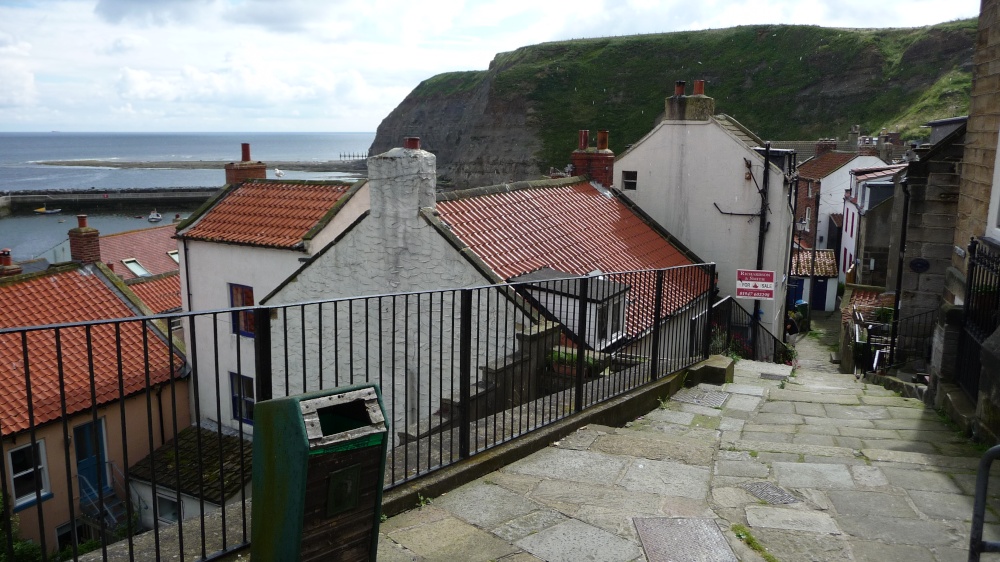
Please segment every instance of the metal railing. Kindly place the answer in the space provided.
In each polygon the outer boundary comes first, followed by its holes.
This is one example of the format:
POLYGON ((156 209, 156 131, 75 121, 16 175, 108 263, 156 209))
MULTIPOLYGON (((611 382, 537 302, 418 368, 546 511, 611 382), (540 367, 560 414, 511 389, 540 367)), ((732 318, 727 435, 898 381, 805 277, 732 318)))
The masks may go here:
MULTIPOLYGON (((930 311, 896 320, 881 318, 879 314, 863 314, 855 309, 852 314, 851 321, 855 336, 854 345, 856 356, 856 367, 861 373, 883 371, 893 368, 898 369, 909 366, 921 371, 928 364, 931 356, 931 347, 937 311, 930 311), (895 334, 893 334, 893 325, 895 321, 895 334)), ((883 308, 887 313, 891 315, 892 308, 883 308)))
MULTIPOLYGON (((151 536, 156 557, 184 559, 193 544, 198 559, 213 560, 249 545, 248 493, 254 403, 270 398, 366 382, 379 383, 392 431, 384 488, 391 488, 487 450, 705 359, 710 344, 714 264, 573 278, 529 280, 516 284, 228 309, 59 325, 0 329, 0 351, 10 356, 4 392, 23 397, 23 411, 0 412, 1 472, 0 552, 12 556, 19 539, 12 534, 11 517, 16 511, 21 535, 43 546, 40 559, 49 560, 65 536, 51 537, 53 528, 77 525, 80 515, 72 500, 79 492, 70 445, 73 428, 86 422, 100 428, 106 440, 107 459, 123 467, 122 488, 131 498, 125 502, 130 530, 134 520, 147 534, 125 536, 128 559, 145 559, 135 544, 151 536), (206 531, 206 520, 212 512, 221 518, 221 530, 206 531), (169 542, 159 537, 166 523, 173 529, 169 542), (26 470, 15 463, 36 457, 26 470)), ((108 559, 108 524, 102 516, 96 538, 103 559, 108 559)), ((75 558, 82 554, 76 540, 67 540, 64 555, 75 558)), ((96 487, 97 502, 103 505, 102 487, 96 487)))
POLYGON ((986 238, 978 239, 971 239, 968 249, 968 263, 965 294, 963 327, 960 332, 956 362, 956 381, 975 403, 978 397, 981 371, 980 354, 983 342, 994 332, 1000 323, 1000 248, 986 238))
POLYGON ((735 356, 742 358, 777 363, 788 363, 794 358, 794 353, 790 348, 758 323, 753 322, 753 315, 731 297, 727 297, 712 305, 710 321, 711 328, 710 345, 710 353, 735 356))

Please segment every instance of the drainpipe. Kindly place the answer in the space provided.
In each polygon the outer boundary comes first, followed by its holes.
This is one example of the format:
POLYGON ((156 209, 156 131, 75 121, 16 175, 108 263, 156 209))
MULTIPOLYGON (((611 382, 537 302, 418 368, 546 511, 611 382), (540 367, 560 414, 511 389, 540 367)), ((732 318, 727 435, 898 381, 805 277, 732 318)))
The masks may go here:
POLYGON ((901 293, 903 267, 906 241, 906 234, 908 226, 908 214, 911 194, 908 188, 908 180, 904 178, 901 182, 904 194, 904 199, 903 214, 901 224, 900 244, 897 265, 897 273, 894 302, 893 307, 893 319, 891 327, 889 357, 889 365, 891 366, 894 362, 894 351, 896 343, 899 317, 899 309, 901 293))
MULTIPOLYGON (((770 150, 771 146, 770 142, 766 142, 765 145, 763 175, 763 186, 761 192, 761 202, 759 222, 758 249, 757 253, 756 270, 763 270, 763 258, 765 238, 767 227, 766 218, 769 188, 770 156, 770 150)), ((757 341, 757 328, 759 328, 761 303, 759 299, 755 299, 751 333, 751 346, 753 359, 757 359, 756 347, 757 341)))

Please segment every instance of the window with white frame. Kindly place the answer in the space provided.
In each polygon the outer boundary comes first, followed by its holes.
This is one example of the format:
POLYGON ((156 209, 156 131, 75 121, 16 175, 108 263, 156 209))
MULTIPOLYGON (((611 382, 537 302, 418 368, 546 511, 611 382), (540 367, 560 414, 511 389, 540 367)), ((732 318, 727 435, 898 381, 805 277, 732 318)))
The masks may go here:
POLYGON ((179 264, 179 258, 178 251, 176 250, 172 250, 167 252, 168 255, 174 262, 179 264))
POLYGON ((132 258, 122 260, 122 262, 126 267, 130 271, 137 276, 143 277, 153 275, 146 268, 139 263, 137 259, 132 258))
POLYGON ((40 488, 42 496, 50 493, 46 461, 44 440, 38 440, 33 444, 29 443, 23 446, 10 450, 8 454, 8 464, 11 476, 15 505, 33 502, 36 498, 36 491, 40 488))
POLYGON ((241 375, 237 373, 230 372, 232 407, 232 416, 234 420, 241 420, 245 423, 252 424, 255 399, 254 381, 252 377, 241 375))
POLYGON ((623 302, 620 298, 615 300, 601 304, 598 309, 597 320, 597 327, 596 325, 598 339, 603 341, 614 339, 619 335, 622 330, 623 320, 623 302))
POLYGON ((987 217, 987 222, 984 234, 987 236, 996 240, 1000 240, 1000 142, 998 142, 994 165, 993 180, 991 186, 989 213, 987 217))
POLYGON ((181 518, 181 505, 173 498, 158 494, 157 497, 157 517, 159 521, 166 523, 177 523, 181 518))
POLYGON ((809 232, 811 227, 811 207, 806 207, 805 212, 805 231, 809 232))

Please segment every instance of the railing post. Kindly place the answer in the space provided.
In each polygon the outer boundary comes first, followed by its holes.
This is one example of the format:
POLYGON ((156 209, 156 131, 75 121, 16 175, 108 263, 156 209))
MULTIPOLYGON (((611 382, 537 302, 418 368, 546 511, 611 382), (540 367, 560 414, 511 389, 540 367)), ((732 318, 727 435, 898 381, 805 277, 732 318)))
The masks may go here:
POLYGON ((660 328, 662 311, 663 293, 663 289, 665 277, 665 271, 661 269, 656 272, 655 280, 654 313, 653 335, 650 374, 650 381, 658 379, 660 344, 660 328))
POLYGON ((470 457, 471 417, 471 377, 472 363, 471 359, 472 321, 472 289, 465 289, 460 292, 460 336, 459 347, 460 359, 459 378, 460 394, 459 417, 459 455, 461 459, 470 457))
POLYGON ((254 312, 254 341, 255 363, 255 401, 272 400, 272 379, 273 375, 272 364, 270 309, 266 307, 255 307, 254 312))
POLYGON ((574 412, 580 412, 583 408, 583 378, 585 366, 586 341, 587 321, 587 309, 589 290, 589 277, 581 277, 579 280, 579 286, 578 327, 577 334, 579 338, 576 357, 576 375, 574 412))
POLYGON ((706 359, 710 356, 710 349, 712 333, 712 323, 713 301, 717 293, 716 278, 716 268, 715 263, 709 263, 709 289, 706 301, 706 319, 704 331, 703 352, 703 358, 706 359))

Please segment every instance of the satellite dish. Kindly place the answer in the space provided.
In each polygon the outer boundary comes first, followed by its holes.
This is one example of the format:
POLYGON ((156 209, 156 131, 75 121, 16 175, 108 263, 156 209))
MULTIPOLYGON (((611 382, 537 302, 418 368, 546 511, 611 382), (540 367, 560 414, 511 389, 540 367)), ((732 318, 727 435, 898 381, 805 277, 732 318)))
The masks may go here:
POLYGON ((275 168, 274 171, 275 176, 278 178, 280 178, 284 176, 284 172, 281 170, 277 168, 275 168))

